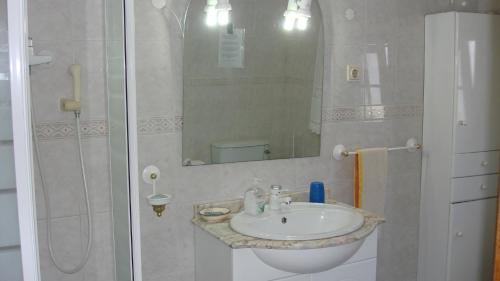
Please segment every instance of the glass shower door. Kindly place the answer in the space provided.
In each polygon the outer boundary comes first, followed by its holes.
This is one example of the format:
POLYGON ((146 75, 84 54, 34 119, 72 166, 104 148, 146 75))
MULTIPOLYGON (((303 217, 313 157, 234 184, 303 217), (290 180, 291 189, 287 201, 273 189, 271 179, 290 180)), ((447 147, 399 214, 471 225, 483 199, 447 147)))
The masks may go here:
POLYGON ((108 108, 109 143, 112 198, 113 210, 112 208, 115 258, 115 280, 124 281, 132 280, 130 216, 130 201, 129 194, 127 124, 126 99, 125 68, 124 3, 120 0, 108 0, 105 5, 106 15, 106 71, 108 108))
POLYGON ((8 30, 7 25, 7 5, 6 0, 0 0, 0 280, 19 281, 23 280, 22 273, 19 235, 17 205, 13 145, 9 76, 8 30))

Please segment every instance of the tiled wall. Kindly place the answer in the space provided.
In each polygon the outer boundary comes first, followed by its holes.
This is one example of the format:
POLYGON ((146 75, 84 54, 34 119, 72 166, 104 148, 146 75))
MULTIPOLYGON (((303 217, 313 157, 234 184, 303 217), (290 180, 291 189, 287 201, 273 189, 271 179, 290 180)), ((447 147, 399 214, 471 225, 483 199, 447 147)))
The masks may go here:
POLYGON ((114 280, 114 269, 108 153, 107 104, 105 76, 104 1, 100 0, 28 0, 29 32, 34 42, 35 53, 51 55, 54 59, 50 64, 31 67, 31 91, 36 119, 35 123, 40 147, 41 160, 51 201, 54 249, 56 257, 64 267, 74 266, 82 258, 86 245, 86 211, 83 199, 82 179, 80 171, 74 114, 59 111, 59 98, 72 98, 72 81, 67 68, 74 63, 82 64, 82 108, 81 112, 83 140, 83 150, 93 213, 94 242, 89 262, 82 271, 72 275, 63 274, 55 268, 49 257, 46 230, 45 202, 42 195, 40 178, 36 178, 36 195, 42 280, 114 280))
MULTIPOLYGON (((190 222, 193 202, 240 196, 255 176, 262 178, 264 187, 278 182, 288 189, 304 189, 313 180, 323 180, 333 191, 334 196, 343 202, 352 202, 353 160, 349 159, 339 162, 331 160, 330 153, 336 144, 342 143, 350 149, 374 146, 401 146, 410 137, 421 139, 424 59, 424 13, 458 9, 487 11, 500 8, 498 0, 460 1, 452 5, 449 0, 321 0, 325 10, 326 30, 326 44, 333 50, 326 55, 321 156, 314 158, 243 163, 197 167, 181 167, 181 133, 175 120, 182 120, 182 59, 181 38, 174 18, 168 8, 161 11, 154 8, 149 1, 135 1, 138 103, 140 136, 139 140, 140 168, 150 164, 158 165, 162 172, 159 190, 176 196, 163 218, 157 218, 145 201, 141 200, 142 254, 144 280, 194 280, 193 227, 190 222), (363 80, 358 83, 345 82, 345 67, 348 63, 363 66, 363 80), (354 13, 354 19, 348 19, 345 14, 350 8, 354 13), (164 122, 151 121, 151 115, 164 122)), ((390 152, 386 207, 387 222, 383 225, 379 246, 378 280, 391 281, 416 281, 420 177, 421 158, 419 153, 390 152)), ((183 14, 185 2, 181 1, 170 1, 173 12, 183 14)), ((152 191, 148 185, 141 185, 141 196, 145 197, 152 191)))
MULTIPOLYGON (((311 180, 322 180, 332 188, 334 196, 343 201, 352 202, 352 158, 338 163, 329 158, 334 144, 342 143, 351 149, 368 146, 401 146, 409 136, 421 137, 421 123, 423 86, 423 17, 425 13, 455 9, 477 11, 500 10, 500 0, 455 1, 454 5, 445 0, 334 0, 328 11, 327 24, 330 28, 326 35, 327 44, 333 51, 326 56, 324 92, 324 105, 321 156, 316 158, 245 163, 199 167, 181 167, 182 83, 181 41, 175 20, 168 10, 157 11, 148 0, 136 0, 137 77, 138 91, 140 168, 150 163, 158 165, 163 170, 159 190, 175 195, 175 201, 161 220, 156 217, 143 199, 141 213, 144 280, 194 280, 193 241, 190 219, 192 202, 240 196, 255 176, 264 179, 264 184, 280 183, 289 189, 304 189, 311 180), (344 66, 349 63, 363 65, 365 70, 362 83, 346 83, 344 66), (354 10, 355 18, 350 21, 344 16, 347 9, 354 10)), ((81 199, 81 186, 72 113, 58 112, 58 97, 71 97, 71 81, 66 68, 72 63, 82 63, 84 149, 94 214, 95 242, 90 262, 81 273, 69 276, 58 272, 51 263, 47 253, 44 204, 37 181, 37 199, 43 280, 114 280, 109 178, 104 65, 103 4, 102 0, 29 0, 30 34, 34 39, 35 51, 53 55, 54 63, 32 69, 32 89, 42 156, 52 200, 55 252, 67 265, 74 264, 85 248, 85 211, 81 199)), ((390 156, 386 214, 388 222, 384 225, 380 241, 379 280, 413 281, 416 277, 420 155, 394 151, 390 156)), ((178 13, 184 10, 184 1, 172 1, 172 9, 178 13)), ((142 185, 140 194, 144 197, 152 191, 149 186, 142 185)), ((6 89, 0 75, 0 90, 6 89)), ((0 32, 0 40, 5 38, 5 32, 0 32)))

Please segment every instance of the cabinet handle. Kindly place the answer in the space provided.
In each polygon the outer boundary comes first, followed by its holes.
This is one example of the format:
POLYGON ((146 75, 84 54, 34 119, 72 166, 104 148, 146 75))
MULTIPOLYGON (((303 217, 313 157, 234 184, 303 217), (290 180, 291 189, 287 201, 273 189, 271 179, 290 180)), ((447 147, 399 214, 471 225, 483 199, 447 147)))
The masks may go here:
POLYGON ((456 235, 458 237, 463 237, 463 233, 461 232, 457 232, 456 235))
POLYGON ((485 167, 488 166, 489 162, 487 161, 482 161, 481 164, 481 166, 485 167))
POLYGON ((460 120, 459 122, 458 120, 458 125, 463 126, 467 126, 467 122, 464 120, 460 120))
POLYGON ((488 188, 485 184, 481 184, 480 187, 481 190, 486 190, 488 188))

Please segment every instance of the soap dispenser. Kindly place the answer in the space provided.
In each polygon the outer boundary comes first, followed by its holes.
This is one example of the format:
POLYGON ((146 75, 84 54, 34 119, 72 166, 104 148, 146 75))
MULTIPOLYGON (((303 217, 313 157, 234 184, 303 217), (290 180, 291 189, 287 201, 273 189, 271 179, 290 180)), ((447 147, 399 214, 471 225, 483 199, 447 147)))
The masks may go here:
POLYGON ((255 216, 261 215, 264 212, 265 202, 264 192, 260 186, 261 179, 254 178, 252 186, 248 189, 246 191, 244 195, 244 212, 250 215, 255 216))

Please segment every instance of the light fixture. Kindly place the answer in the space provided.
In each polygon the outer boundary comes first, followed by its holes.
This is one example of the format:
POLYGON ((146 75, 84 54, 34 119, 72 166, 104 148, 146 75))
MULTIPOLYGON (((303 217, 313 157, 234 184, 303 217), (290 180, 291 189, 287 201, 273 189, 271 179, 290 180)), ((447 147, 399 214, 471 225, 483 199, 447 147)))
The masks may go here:
POLYGON ((207 4, 205 7, 206 18, 205 21, 206 25, 212 27, 217 25, 217 10, 216 8, 217 4, 217 0, 207 0, 207 4))
POLYGON ((287 31, 292 31, 294 29, 295 21, 295 16, 291 16, 289 15, 284 17, 286 18, 285 19, 283 24, 283 28, 287 31))
POLYGON ((292 31, 294 28, 297 15, 298 6, 297 5, 297 0, 289 0, 288 4, 287 9, 284 14, 284 18, 285 18, 283 26, 284 29, 288 31, 292 31))
POLYGON ((218 0, 216 7, 218 15, 217 17, 218 23, 220 26, 224 26, 228 24, 229 22, 229 13, 232 9, 232 7, 228 0, 218 0))
POLYGON ((232 7, 228 0, 207 0, 207 3, 205 7, 206 18, 205 22, 207 26, 213 27, 218 25, 223 26, 228 25, 230 21, 230 12, 232 9, 232 7))
POLYGON ((296 28, 299 30, 306 30, 307 28, 309 19, 311 16, 310 8, 311 4, 311 0, 289 0, 288 4, 287 9, 284 14, 284 19, 283 28, 287 31, 291 31, 296 28))
POLYGON ((298 17, 297 20, 296 26, 298 30, 306 30, 308 25, 308 18, 304 17, 298 17))

